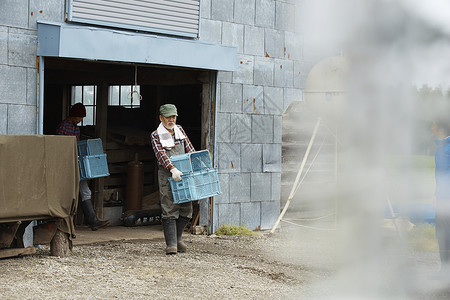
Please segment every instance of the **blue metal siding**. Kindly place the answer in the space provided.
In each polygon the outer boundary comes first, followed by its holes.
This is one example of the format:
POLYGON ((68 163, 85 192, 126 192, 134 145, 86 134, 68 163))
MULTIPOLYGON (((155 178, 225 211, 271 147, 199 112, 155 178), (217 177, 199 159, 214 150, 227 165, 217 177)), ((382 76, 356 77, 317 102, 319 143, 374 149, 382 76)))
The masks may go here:
POLYGON ((93 27, 71 25, 73 24, 46 22, 38 22, 38 40, 39 46, 37 56, 47 56, 71 58, 153 64, 214 70, 233 71, 237 68, 237 51, 236 47, 217 45, 194 40, 152 35, 93 27))

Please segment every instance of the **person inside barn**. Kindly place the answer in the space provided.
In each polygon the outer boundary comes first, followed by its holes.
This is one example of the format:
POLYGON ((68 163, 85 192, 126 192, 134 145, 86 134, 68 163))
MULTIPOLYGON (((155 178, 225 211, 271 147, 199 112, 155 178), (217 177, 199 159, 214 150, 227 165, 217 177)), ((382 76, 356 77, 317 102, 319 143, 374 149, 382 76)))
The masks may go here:
POLYGON ((436 235, 438 242, 441 264, 441 269, 436 277, 448 280, 450 280, 450 196, 450 122, 445 118, 434 120, 431 131, 436 143, 435 162, 435 176, 436 188, 435 192, 436 206, 436 214, 435 218, 436 228, 436 235))
POLYGON ((158 164, 158 179, 162 212, 162 221, 164 234, 166 245, 166 254, 175 254, 178 252, 184 252, 188 249, 182 238, 182 234, 186 226, 192 217, 193 209, 191 202, 182 203, 178 204, 174 202, 168 179, 170 175, 174 181, 181 181, 182 172, 177 169, 171 161, 170 157, 176 155, 194 152, 194 148, 182 127, 176 124, 178 114, 176 106, 172 104, 165 104, 160 107, 160 115, 159 117, 161 122, 158 127, 151 135, 151 142, 158 164))
MULTIPOLYGON (((104 221, 98 219, 91 200, 91 191, 86 180, 81 180, 79 186, 81 197, 81 205, 83 213, 85 217, 85 221, 92 230, 94 231, 106 226, 111 222, 108 220, 102 220, 104 221)), ((56 134, 59 135, 75 136, 78 142, 80 139, 80 129, 77 124, 81 122, 86 115, 86 111, 85 106, 81 103, 75 103, 70 109, 69 113, 69 117, 62 121, 58 126, 56 130, 56 134)))

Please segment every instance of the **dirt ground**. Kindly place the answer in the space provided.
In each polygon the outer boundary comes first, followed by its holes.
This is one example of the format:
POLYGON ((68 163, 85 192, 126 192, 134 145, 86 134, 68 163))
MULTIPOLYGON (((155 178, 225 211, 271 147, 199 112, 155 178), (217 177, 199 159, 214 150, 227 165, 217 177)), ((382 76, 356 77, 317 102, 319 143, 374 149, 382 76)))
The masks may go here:
MULTIPOLYGON (((438 253, 402 251, 395 247, 389 247, 376 258, 377 267, 370 263, 359 266, 359 260, 350 258, 360 256, 360 251, 341 260, 341 248, 342 235, 334 231, 322 231, 286 226, 274 234, 262 233, 254 237, 223 237, 187 234, 185 239, 189 248, 188 252, 172 256, 165 255, 163 235, 160 226, 147 226, 131 228, 118 226, 95 232, 80 228, 71 256, 63 258, 49 256, 49 248, 44 246, 34 255, 0 260, 0 299, 144 299, 148 298, 167 299, 362 299, 448 299, 447 283, 428 279, 439 267, 438 253)), ((394 245, 395 237, 387 237, 393 240, 385 245, 394 245)), ((363 261, 372 259, 363 256, 363 261)))
MULTIPOLYGON (((195 297, 202 299, 259 299, 264 296, 279 300, 295 292, 295 288, 305 281, 300 274, 306 271, 302 268, 284 261, 278 261, 265 255, 263 244, 268 241, 267 235, 262 234, 255 237, 220 237, 186 234, 185 240, 189 248, 189 252, 171 256, 165 255, 163 235, 160 226, 150 226, 129 228, 118 226, 95 232, 79 228, 74 244, 72 255, 66 258, 50 257, 48 246, 44 246, 34 255, 0 260, 0 270, 1 284, 0 295, 2 299, 39 299, 43 298, 86 299, 140 299, 144 298, 171 299, 191 299, 195 297)), ((281 246, 279 239, 273 239, 269 244, 281 246)))

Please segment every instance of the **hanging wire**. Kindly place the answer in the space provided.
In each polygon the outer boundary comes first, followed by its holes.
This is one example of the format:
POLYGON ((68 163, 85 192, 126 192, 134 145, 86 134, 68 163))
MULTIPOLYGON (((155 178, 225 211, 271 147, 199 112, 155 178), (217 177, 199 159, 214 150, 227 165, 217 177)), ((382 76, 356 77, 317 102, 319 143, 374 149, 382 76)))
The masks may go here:
MULTIPOLYGON (((326 123, 327 122, 322 121, 321 124, 322 127, 323 125, 325 129, 336 139, 339 145, 342 145, 342 143, 340 139, 337 136, 326 123)), ((306 108, 306 113, 307 111, 309 115, 316 116, 317 118, 317 115, 313 110, 306 108)))
POLYGON ((325 136, 322 140, 322 141, 317 152, 313 158, 308 168, 304 174, 302 178, 295 188, 294 195, 296 194, 301 184, 302 184, 313 165, 321 150, 325 140, 325 136))
POLYGON ((133 104, 133 98, 134 100, 133 94, 136 94, 135 98, 136 97, 140 102, 142 99, 142 97, 137 89, 138 86, 137 81, 137 65, 135 65, 135 75, 134 90, 129 93, 128 92, 127 98, 131 100, 131 104, 133 104))
POLYGON ((330 217, 334 216, 336 214, 334 213, 330 213, 330 214, 314 218, 284 218, 284 220, 295 221, 315 221, 330 217))
POLYGON ((323 228, 308 226, 294 223, 283 219, 284 220, 280 220, 283 222, 299 227, 315 230, 328 231, 335 231, 338 229, 332 228, 323 228))

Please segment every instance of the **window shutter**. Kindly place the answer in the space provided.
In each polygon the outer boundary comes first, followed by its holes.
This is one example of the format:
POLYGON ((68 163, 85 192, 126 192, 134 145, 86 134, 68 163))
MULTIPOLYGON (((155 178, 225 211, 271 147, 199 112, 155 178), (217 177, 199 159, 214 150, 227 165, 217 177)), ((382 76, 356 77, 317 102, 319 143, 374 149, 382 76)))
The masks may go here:
POLYGON ((197 37, 199 30, 200 4, 200 0, 69 0, 67 10, 67 21, 121 28, 188 37, 197 37))

